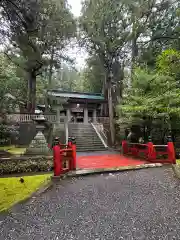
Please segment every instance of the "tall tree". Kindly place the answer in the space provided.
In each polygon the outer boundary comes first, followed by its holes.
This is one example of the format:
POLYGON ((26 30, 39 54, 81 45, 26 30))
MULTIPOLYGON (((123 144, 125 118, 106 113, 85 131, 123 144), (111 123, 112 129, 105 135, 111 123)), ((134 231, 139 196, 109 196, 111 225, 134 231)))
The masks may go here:
MULTIPOLYGON (((29 0, 31 1, 19 0, 10 1, 8 0, 4 0, 0 2, 3 9, 4 22, 8 22, 10 28, 10 32, 6 33, 6 37, 8 36, 10 41, 14 46, 12 50, 10 43, 6 50, 9 57, 13 55, 17 56, 17 60, 19 55, 23 57, 24 62, 20 66, 25 70, 28 80, 28 107, 29 111, 34 111, 36 100, 36 77, 41 74, 44 66, 50 65, 50 70, 54 66, 55 58, 57 59, 61 52, 70 39, 74 36, 75 22, 69 10, 66 0, 57 1, 55 0, 29 0), (14 47, 18 50, 14 53, 14 47)), ((18 61, 16 61, 18 65, 18 61)))
POLYGON ((98 56, 90 56, 87 60, 87 65, 83 71, 83 87, 84 91, 89 92, 98 93, 102 93, 103 86, 105 78, 104 65, 103 67, 101 63, 99 60, 98 56))
POLYGON ((76 87, 77 82, 79 77, 79 73, 77 71, 73 66, 73 65, 63 63, 62 65, 61 63, 61 68, 59 70, 58 69, 54 75, 53 74, 55 84, 57 87, 67 91, 74 91, 76 87))
POLYGON ((180 22, 179 13, 178 9, 180 5, 179 1, 163 0, 144 0, 146 1, 137 0, 130 4, 130 11, 132 22, 132 65, 136 65, 136 63, 146 63, 150 66, 154 68, 155 64, 156 57, 161 53, 161 51, 172 46, 178 48, 179 42, 179 38, 180 34, 179 27, 180 22))
POLYGON ((114 77, 113 66, 114 62, 119 62, 122 53, 129 36, 130 31, 128 28, 129 20, 125 17, 124 13, 127 9, 126 3, 115 0, 98 0, 95 2, 92 0, 85 0, 83 3, 82 16, 80 19, 80 25, 82 30, 81 37, 83 44, 91 55, 97 55, 101 63, 104 68, 105 76, 105 87, 104 92, 106 97, 108 101, 108 104, 110 123, 111 140, 113 144, 115 140, 114 117, 113 101, 112 92, 112 85, 114 81, 114 77))
POLYGON ((0 56, 0 111, 1 113, 5 111, 6 110, 10 110, 9 102, 10 103, 14 105, 19 105, 20 102, 23 102, 26 97, 26 85, 23 78, 19 77, 18 78, 17 68, 8 58, 1 53, 0 56))
POLYGON ((132 87, 126 90, 126 94, 124 97, 122 104, 118 106, 117 111, 119 114, 120 118, 125 118, 125 121, 132 124, 133 121, 140 122, 140 120, 148 119, 149 125, 151 125, 153 120, 157 118, 167 122, 170 128, 180 116, 180 107, 179 109, 180 100, 179 96, 180 96, 179 80, 180 72, 180 52, 170 49, 163 52, 157 57, 156 64, 156 68, 153 72, 152 69, 144 68, 136 68, 136 69, 133 75, 132 87))

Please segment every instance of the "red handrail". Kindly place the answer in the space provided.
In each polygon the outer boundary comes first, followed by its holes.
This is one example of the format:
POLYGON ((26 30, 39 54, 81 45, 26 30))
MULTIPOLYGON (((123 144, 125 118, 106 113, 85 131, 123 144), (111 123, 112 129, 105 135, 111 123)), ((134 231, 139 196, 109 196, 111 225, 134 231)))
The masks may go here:
POLYGON ((174 164, 176 163, 175 152, 174 145, 172 141, 168 142, 168 144, 166 145, 155 145, 151 142, 146 143, 148 144, 134 143, 129 143, 125 140, 123 140, 122 143, 122 148, 123 154, 130 154, 134 156, 134 157, 138 157, 140 153, 144 153, 144 154, 148 161, 156 162, 159 155, 167 155, 167 160, 164 162, 168 162, 174 164), (158 151, 156 148, 159 147, 165 147, 165 151, 158 151), (141 146, 145 147, 145 149, 139 149, 140 145, 141 146))
POLYGON ((76 168, 76 144, 73 144, 72 142, 71 148, 69 148, 61 149, 62 144, 55 145, 53 148, 53 152, 54 168, 54 176, 59 176, 64 173, 63 168, 63 157, 64 157, 63 153, 68 153, 68 152, 72 153, 69 160, 69 167, 68 171, 75 170, 76 168))

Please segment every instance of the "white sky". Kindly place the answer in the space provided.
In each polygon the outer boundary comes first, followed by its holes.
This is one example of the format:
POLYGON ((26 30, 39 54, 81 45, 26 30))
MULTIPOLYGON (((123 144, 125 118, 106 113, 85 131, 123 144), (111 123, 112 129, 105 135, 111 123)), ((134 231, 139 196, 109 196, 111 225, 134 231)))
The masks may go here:
MULTIPOLYGON (((79 69, 83 68, 85 65, 85 60, 87 57, 87 52, 85 50, 81 49, 76 46, 72 47, 70 47, 69 54, 71 56, 76 60, 76 67, 79 69)), ((68 0, 69 3, 71 7, 71 10, 75 17, 79 17, 80 16, 81 8, 81 0, 68 0)))
POLYGON ((68 0, 69 4, 71 5, 73 14, 77 17, 80 15, 81 7, 81 0, 68 0))

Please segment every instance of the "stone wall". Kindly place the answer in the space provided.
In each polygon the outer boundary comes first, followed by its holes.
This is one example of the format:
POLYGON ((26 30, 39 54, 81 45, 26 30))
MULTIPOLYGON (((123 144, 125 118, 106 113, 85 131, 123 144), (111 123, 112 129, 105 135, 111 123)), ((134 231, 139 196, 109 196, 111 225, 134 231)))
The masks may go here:
POLYGON ((19 136, 18 145, 27 146, 28 146, 37 133, 36 129, 36 125, 33 123, 20 123, 19 126, 19 136))
POLYGON ((64 144, 66 143, 66 137, 65 124, 54 124, 52 134, 52 139, 56 138, 54 137, 59 137, 61 143, 64 144))

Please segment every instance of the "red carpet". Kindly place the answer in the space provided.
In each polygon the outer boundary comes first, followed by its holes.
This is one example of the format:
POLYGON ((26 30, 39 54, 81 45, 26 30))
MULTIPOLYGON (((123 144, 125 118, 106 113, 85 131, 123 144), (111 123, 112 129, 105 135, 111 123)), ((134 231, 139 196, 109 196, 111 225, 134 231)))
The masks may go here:
POLYGON ((143 164, 147 163, 147 162, 142 160, 136 159, 131 159, 133 158, 123 156, 119 154, 113 154, 111 155, 90 156, 81 156, 77 158, 77 167, 81 169, 94 168, 111 168, 125 166, 131 166, 143 164))

